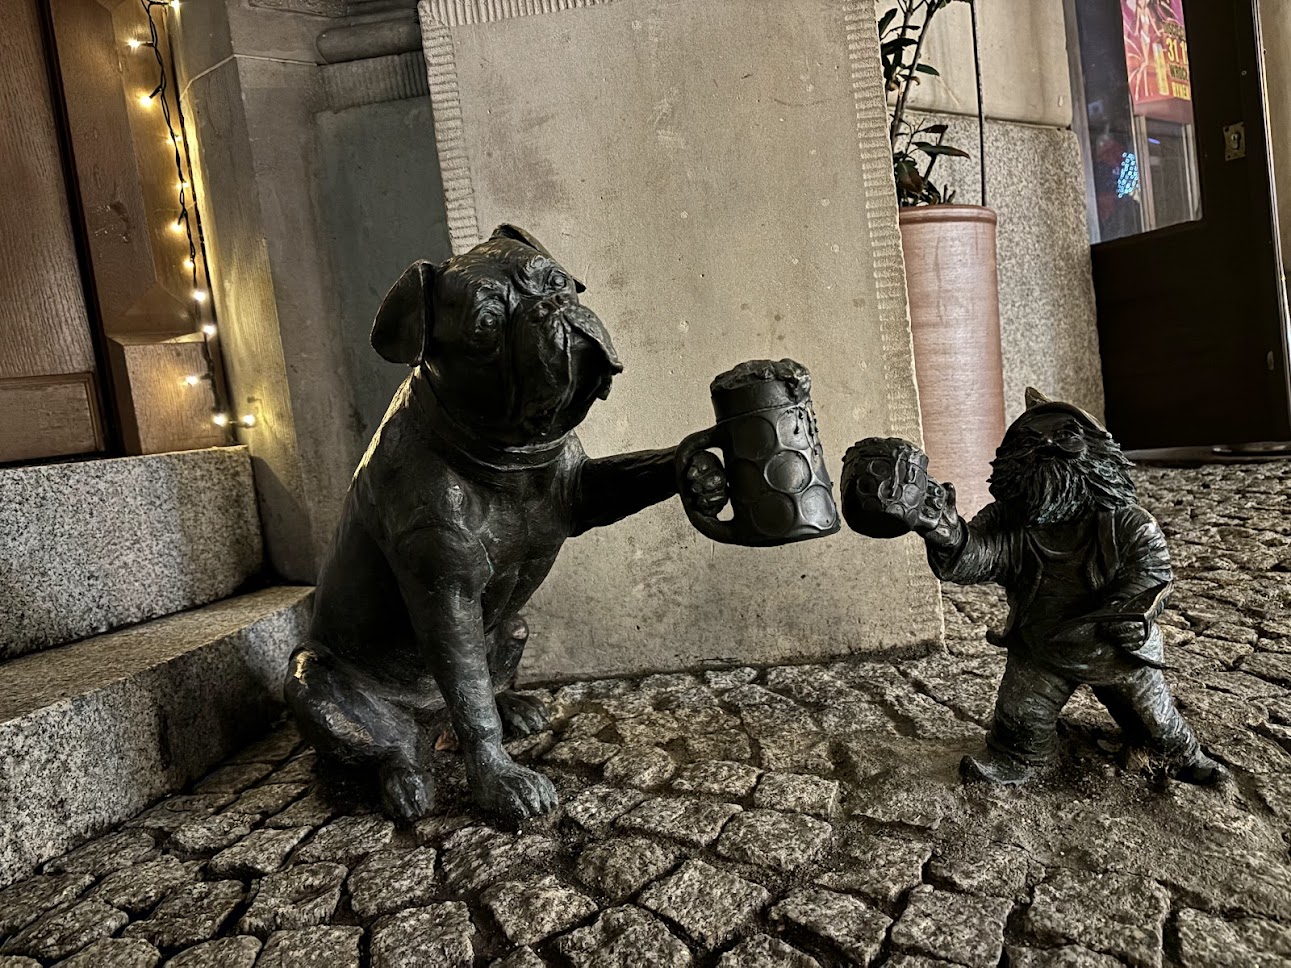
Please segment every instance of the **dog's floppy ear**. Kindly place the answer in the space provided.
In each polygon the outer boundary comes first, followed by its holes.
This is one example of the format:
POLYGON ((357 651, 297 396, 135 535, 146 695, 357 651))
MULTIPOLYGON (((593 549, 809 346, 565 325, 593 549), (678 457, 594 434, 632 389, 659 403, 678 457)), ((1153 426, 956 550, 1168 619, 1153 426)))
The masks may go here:
POLYGON ((1025 406, 1027 410, 1054 402, 1040 391, 1033 387, 1027 386, 1025 393, 1025 406))
MULTIPOLYGON (((509 223, 504 223, 495 228, 489 240, 506 239, 520 242, 534 249, 554 262, 557 261, 546 248, 532 235, 522 228, 509 223)), ((576 290, 580 293, 586 291, 586 287, 578 278, 573 278, 576 290)))
POLYGON ((415 366, 425 358, 433 324, 433 313, 431 307, 435 268, 429 261, 419 260, 408 267, 382 300, 371 331, 370 342, 380 355, 387 361, 415 366))

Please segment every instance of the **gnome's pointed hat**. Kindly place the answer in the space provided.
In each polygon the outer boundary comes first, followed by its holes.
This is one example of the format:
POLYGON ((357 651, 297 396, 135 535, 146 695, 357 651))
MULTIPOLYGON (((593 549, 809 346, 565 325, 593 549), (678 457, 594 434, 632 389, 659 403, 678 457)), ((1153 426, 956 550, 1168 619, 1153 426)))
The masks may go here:
POLYGON ((1092 415, 1074 404, 1050 399, 1034 387, 1027 387, 1025 394, 1026 411, 1013 422, 1007 433, 1012 433, 1014 429, 1025 424, 1028 418, 1046 413, 1061 412, 1074 416, 1090 428, 1110 437, 1110 433, 1102 423, 1092 415))

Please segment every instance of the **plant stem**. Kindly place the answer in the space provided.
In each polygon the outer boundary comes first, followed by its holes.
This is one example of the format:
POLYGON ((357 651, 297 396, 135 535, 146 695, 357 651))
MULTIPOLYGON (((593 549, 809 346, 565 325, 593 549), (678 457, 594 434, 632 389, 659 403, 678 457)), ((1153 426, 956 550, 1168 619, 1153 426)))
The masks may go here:
POLYGON ((981 181, 981 195, 980 202, 983 207, 987 207, 987 180, 985 150, 984 105, 982 75, 980 59, 977 11, 977 0, 969 0, 970 9, 977 98, 979 133, 979 166, 981 181))
MULTIPOLYGON (((914 0, 897 0, 902 10, 903 18, 898 39, 904 40, 910 27, 911 15, 916 4, 914 0)), ((896 142, 903 111, 903 96, 899 96, 890 127, 890 139, 894 152, 896 149, 896 142)), ((896 55, 899 59, 904 57, 904 47, 900 47, 896 55)), ((893 76, 895 77, 897 72, 895 70, 893 76)), ((886 99, 886 90, 884 94, 886 99)))
POLYGON ((928 11, 921 26, 914 52, 904 83, 901 88, 894 111, 894 121, 890 131, 890 138, 893 142, 895 149, 896 128, 897 120, 903 116, 907 99, 914 82, 915 69, 920 62, 921 51, 930 25, 937 8, 933 7, 928 0, 923 0, 928 11))

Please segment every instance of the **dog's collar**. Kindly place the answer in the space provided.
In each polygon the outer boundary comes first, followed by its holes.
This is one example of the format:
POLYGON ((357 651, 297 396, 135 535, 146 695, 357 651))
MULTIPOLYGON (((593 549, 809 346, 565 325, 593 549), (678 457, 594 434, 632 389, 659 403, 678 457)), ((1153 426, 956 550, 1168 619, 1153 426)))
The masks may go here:
POLYGON ((568 434, 552 442, 519 447, 500 447, 484 441, 454 420, 439 401, 429 383, 419 372, 412 380, 413 394, 419 410, 425 415, 429 431, 453 450, 461 454, 474 463, 493 470, 510 471, 529 469, 550 464, 558 458, 566 445, 568 434))

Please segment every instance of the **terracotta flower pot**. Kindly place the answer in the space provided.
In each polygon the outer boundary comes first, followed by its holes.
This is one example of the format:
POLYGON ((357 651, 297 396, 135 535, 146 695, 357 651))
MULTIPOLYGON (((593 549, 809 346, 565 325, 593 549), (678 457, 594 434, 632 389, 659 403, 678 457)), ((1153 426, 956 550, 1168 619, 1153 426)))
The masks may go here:
POLYGON ((1005 430, 1003 382, 996 253, 996 214, 986 207, 962 205, 937 205, 901 208, 900 222, 910 308, 916 376, 929 470, 936 479, 955 483, 959 511, 968 517, 991 501, 986 481, 991 472, 990 462, 1005 430))

